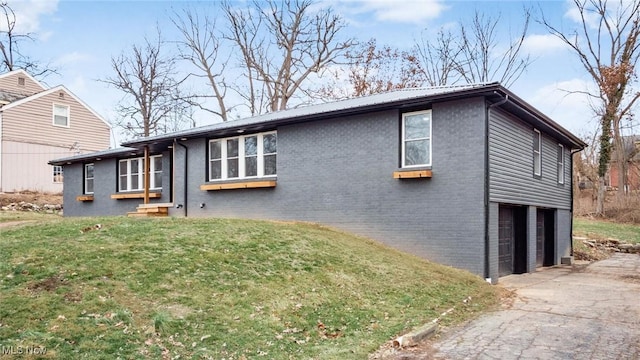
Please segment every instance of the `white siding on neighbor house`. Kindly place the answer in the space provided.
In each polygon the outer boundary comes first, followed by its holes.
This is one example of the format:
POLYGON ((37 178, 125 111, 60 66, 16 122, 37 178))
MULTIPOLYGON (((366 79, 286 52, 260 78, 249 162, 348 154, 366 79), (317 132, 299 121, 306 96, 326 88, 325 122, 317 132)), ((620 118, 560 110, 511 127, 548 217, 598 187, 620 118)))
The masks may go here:
POLYGON ((30 77, 20 72, 16 72, 0 77, 0 90, 2 90, 28 95, 32 95, 40 92, 46 90, 46 89, 35 81, 30 77), (25 79, 24 85, 19 85, 17 79, 21 77, 25 79))
POLYGON ((63 191, 63 183, 53 183, 53 167, 47 163, 52 159, 76 155, 67 148, 16 142, 6 141, 2 143, 2 157, 1 161, 2 167, 1 191, 10 192, 25 190, 39 191, 57 193, 63 191))
POLYGON ((49 145, 68 148, 77 143, 81 152, 105 150, 110 147, 110 129, 106 123, 101 120, 64 90, 59 90, 2 111, 2 141, 27 142, 33 144, 49 145), (53 125, 53 104, 69 105, 69 127, 57 126, 53 125))
POLYGON ((571 209, 571 172, 568 146, 564 147, 564 184, 558 184, 557 169, 558 142, 541 130, 542 140, 542 170, 541 177, 535 177, 533 173, 533 140, 534 128, 499 110, 492 110, 489 120, 489 167, 490 201, 494 202, 527 205, 563 209, 571 209))

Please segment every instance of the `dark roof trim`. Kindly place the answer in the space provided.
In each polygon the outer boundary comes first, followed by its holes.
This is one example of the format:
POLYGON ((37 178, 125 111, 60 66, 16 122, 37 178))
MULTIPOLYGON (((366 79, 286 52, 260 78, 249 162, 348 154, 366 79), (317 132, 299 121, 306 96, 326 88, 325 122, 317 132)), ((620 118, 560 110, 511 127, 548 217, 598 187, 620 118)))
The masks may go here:
POLYGON ((507 89, 502 87, 498 92, 504 97, 508 97, 508 102, 500 107, 502 107, 509 110, 511 104, 516 107, 531 118, 533 125, 537 125, 544 130, 551 133, 564 140, 571 145, 573 149, 577 149, 582 150, 589 145, 556 122, 529 104, 507 89))
POLYGON ((88 162, 99 161, 103 159, 116 158, 139 156, 143 154, 142 149, 121 147, 119 148, 106 150, 102 151, 83 154, 62 158, 52 160, 47 163, 53 165, 62 165, 75 163, 82 162, 88 162))

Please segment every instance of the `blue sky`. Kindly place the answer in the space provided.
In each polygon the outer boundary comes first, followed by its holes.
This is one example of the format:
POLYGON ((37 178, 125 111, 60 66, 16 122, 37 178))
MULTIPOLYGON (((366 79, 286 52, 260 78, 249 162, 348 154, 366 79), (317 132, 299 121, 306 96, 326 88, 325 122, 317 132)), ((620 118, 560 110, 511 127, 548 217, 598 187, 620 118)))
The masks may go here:
MULTIPOLYGON (((58 68, 60 75, 52 75, 44 80, 50 86, 63 84, 109 121, 116 120, 114 109, 121 96, 119 92, 98 81, 112 74, 110 59, 131 48, 132 44, 142 42, 145 35, 153 36, 157 23, 166 39, 176 39, 177 35, 170 18, 171 14, 186 7, 193 7, 203 11, 213 11, 211 2, 163 1, 43 1, 8 1, 18 15, 19 30, 37 33, 35 44, 23 46, 23 52, 43 62, 50 62, 58 68)), ((358 0, 348 1, 326 0, 321 4, 331 5, 347 22, 349 35, 364 41, 372 37, 376 38, 379 44, 388 44, 407 49, 423 31, 435 31, 442 26, 453 26, 461 19, 468 19, 476 7, 489 14, 501 13, 500 32, 506 35, 522 26, 522 10, 524 6, 543 11, 546 17, 560 28, 570 29, 576 25, 567 1, 524 2, 520 1, 358 0)), ((593 131, 597 122, 592 119, 591 111, 583 96, 566 94, 563 90, 584 90, 590 80, 573 54, 558 40, 547 33, 544 28, 533 20, 524 48, 535 60, 528 70, 510 89, 519 96, 570 130, 580 135, 593 131)), ((199 117, 198 123, 202 125, 218 121, 211 117, 199 117)))

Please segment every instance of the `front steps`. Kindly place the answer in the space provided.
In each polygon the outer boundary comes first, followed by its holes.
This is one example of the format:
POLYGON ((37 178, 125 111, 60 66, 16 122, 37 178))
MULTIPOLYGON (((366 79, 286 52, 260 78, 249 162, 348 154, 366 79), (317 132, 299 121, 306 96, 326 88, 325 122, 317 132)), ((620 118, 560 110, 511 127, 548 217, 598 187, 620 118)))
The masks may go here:
POLYGON ((136 212, 128 212, 127 215, 129 217, 168 217, 168 209, 174 205, 170 203, 152 203, 150 204, 142 204, 138 206, 136 212))

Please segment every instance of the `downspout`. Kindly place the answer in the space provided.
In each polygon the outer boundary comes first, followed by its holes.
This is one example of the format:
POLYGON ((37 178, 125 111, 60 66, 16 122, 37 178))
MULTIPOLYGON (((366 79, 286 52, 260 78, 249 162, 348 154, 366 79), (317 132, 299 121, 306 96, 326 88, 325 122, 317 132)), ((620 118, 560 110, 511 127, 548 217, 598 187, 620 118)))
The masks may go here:
POLYGON ((184 148, 185 153, 184 164, 184 184, 183 188, 184 204, 183 203, 184 211, 184 216, 187 217, 188 213, 188 186, 187 188, 188 180, 188 147, 174 139, 174 143, 184 148))
MULTIPOLYGON (((485 279, 490 282, 492 282, 489 269, 490 265, 489 257, 490 259, 490 253, 489 249, 490 245, 489 228, 489 179, 490 170, 489 157, 489 133, 490 111, 493 107, 499 106, 505 104, 509 99, 507 93, 504 98, 498 102, 491 104, 486 107, 485 122, 485 143, 484 166, 484 202, 485 224, 484 235, 485 239, 485 279)), ((496 96, 500 93, 494 92, 496 96)))

